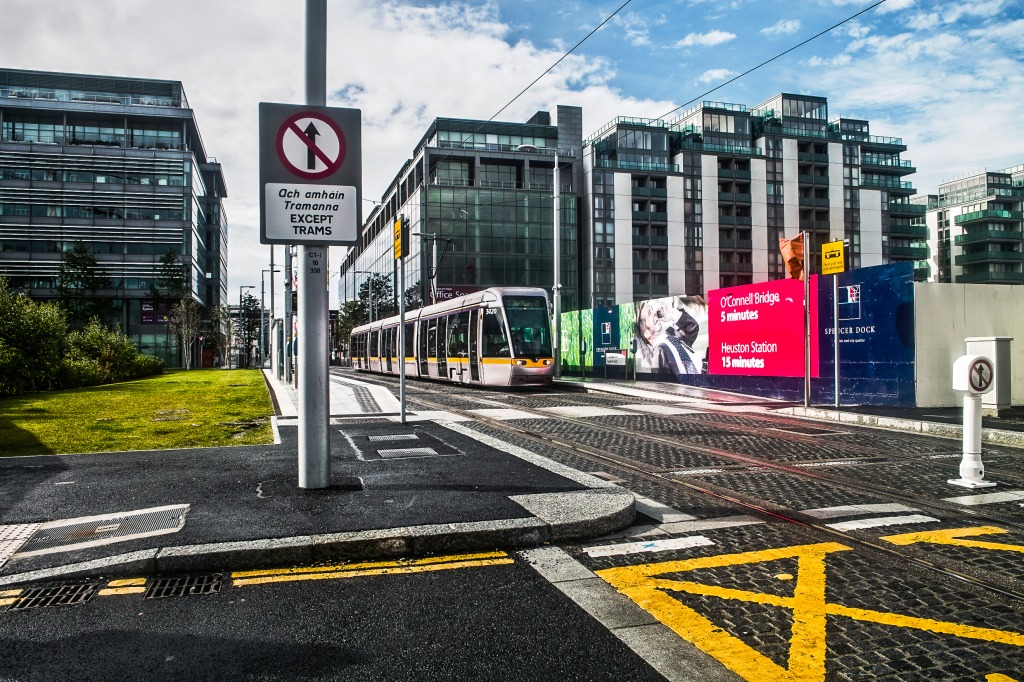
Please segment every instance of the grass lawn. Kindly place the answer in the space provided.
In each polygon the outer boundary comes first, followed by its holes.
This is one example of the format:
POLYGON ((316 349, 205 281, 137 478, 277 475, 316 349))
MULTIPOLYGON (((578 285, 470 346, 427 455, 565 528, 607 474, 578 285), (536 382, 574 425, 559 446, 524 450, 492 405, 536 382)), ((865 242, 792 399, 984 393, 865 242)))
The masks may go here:
POLYGON ((0 400, 0 456, 138 450, 271 443, 273 438, 270 422, 273 410, 266 383, 260 370, 175 370, 147 379, 79 389, 31 394, 0 400))

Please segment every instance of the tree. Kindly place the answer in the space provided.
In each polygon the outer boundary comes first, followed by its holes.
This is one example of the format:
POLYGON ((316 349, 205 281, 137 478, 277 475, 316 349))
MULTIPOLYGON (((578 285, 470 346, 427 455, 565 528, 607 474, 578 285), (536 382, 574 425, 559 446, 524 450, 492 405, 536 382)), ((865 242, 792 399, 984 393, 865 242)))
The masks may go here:
POLYGON ((214 328, 212 333, 222 364, 228 357, 228 347, 233 335, 234 325, 234 321, 229 312, 228 308, 223 304, 219 304, 211 312, 211 322, 214 328))
POLYGON ((243 341, 245 350, 244 355, 243 366, 248 367, 253 341, 258 338, 259 333, 261 308, 259 300, 251 294, 245 293, 242 300, 241 310, 239 312, 238 332, 243 341))
POLYGON ((158 303, 175 302, 180 301, 186 293, 188 288, 188 281, 186 277, 184 264, 181 263, 177 253, 169 249, 160 259, 156 277, 150 289, 150 295, 154 302, 158 303))
POLYGON ((111 288, 111 283, 105 272, 100 269, 95 257, 82 242, 78 240, 71 251, 65 252, 60 266, 57 293, 58 302, 67 313, 69 322, 76 325, 83 325, 95 316, 102 316, 107 310, 109 301, 104 301, 96 296, 100 290, 111 288))
POLYGON ((189 296, 185 296, 172 306, 171 311, 170 325, 180 339, 182 346, 184 368, 188 371, 191 367, 193 345, 199 333, 202 320, 202 314, 203 310, 199 303, 189 296))
MULTIPOLYGON (((396 315, 398 310, 394 297, 392 280, 389 276, 375 273, 360 285, 355 300, 347 302, 341 306, 336 327, 336 335, 346 345, 352 329, 370 321, 371 311, 373 320, 396 315)), ((406 292, 407 309, 411 309, 409 303, 417 299, 410 297, 409 292, 406 292)))
POLYGON ((12 294, 7 287, 7 280, 0 276, 0 395, 14 395, 25 392, 50 389, 58 384, 63 352, 63 342, 67 334, 66 311, 60 306, 48 303, 37 303, 25 296, 12 294))

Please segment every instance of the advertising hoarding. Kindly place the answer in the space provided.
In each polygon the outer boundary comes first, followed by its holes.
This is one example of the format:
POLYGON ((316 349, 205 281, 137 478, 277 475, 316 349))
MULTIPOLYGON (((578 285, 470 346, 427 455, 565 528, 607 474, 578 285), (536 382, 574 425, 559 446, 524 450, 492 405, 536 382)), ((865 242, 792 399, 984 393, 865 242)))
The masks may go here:
MULTIPOLYGON (((785 279, 710 291, 708 306, 708 331, 711 341, 708 354, 708 369, 710 374, 786 377, 804 377, 804 283, 798 280, 785 279)), ((812 275, 810 286, 811 330, 817 330, 817 277, 812 275)), ((811 334, 811 377, 819 377, 817 331, 811 334)))

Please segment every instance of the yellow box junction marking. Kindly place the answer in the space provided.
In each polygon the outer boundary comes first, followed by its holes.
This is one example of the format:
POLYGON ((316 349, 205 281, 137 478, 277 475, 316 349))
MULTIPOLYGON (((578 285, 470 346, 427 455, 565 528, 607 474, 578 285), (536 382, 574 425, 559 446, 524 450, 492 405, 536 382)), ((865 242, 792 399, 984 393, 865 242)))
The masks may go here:
POLYGON ((130 578, 128 579, 119 579, 110 581, 107 587, 96 592, 98 596, 109 596, 129 594, 137 594, 146 592, 146 578, 130 578))
POLYGON ((1005 529, 988 526, 919 532, 881 537, 881 539, 896 545, 927 544, 934 544, 1024 553, 1024 546, 975 540, 968 540, 963 538, 983 535, 1007 533, 1005 529))
POLYGON ((1024 634, 938 621, 864 609, 851 608, 826 602, 826 558, 828 554, 852 549, 837 543, 815 544, 600 570, 597 574, 677 633, 745 679, 760 682, 820 681, 825 679, 827 616, 841 616, 882 625, 911 628, 938 633, 1024 647, 1024 634), (792 628, 788 666, 784 668, 716 625, 709 619, 671 596, 670 591, 788 608, 792 610, 792 628), (781 559, 796 559, 798 568, 792 597, 787 597, 689 581, 656 577, 704 569, 777 561, 781 559))
POLYGON ((235 572, 231 574, 233 586, 240 586, 293 581, 334 579, 386 575, 409 574, 433 571, 458 569, 511 564, 515 561, 504 552, 488 552, 482 553, 436 557, 412 560, 405 560, 280 569, 235 572))
POLYGON ((23 590, 19 588, 20 589, 16 589, 0 591, 0 606, 8 606, 16 602, 18 597, 20 596, 23 590))

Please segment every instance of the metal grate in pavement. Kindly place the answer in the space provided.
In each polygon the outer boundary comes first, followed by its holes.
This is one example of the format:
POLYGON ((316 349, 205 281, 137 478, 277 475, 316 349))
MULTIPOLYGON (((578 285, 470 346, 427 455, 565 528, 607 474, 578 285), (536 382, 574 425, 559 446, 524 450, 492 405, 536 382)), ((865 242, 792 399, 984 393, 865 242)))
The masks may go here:
POLYGON ((0 568, 2 568, 11 557, 20 550, 23 545, 29 540, 42 524, 38 523, 31 523, 27 524, 0 525, 0 568))
POLYGON ((442 455, 432 448, 406 448, 402 449, 384 449, 378 450, 379 456, 386 459, 411 458, 422 457, 434 457, 442 455))
POLYGON ((387 435, 373 435, 367 437, 370 442, 406 441, 404 440, 417 440, 420 438, 415 434, 391 434, 387 435))
POLYGON ((194 595, 205 595, 219 593, 223 584, 223 574, 179 576, 159 578, 152 580, 143 599, 156 599, 194 595))
POLYGON ((43 523, 15 556, 21 558, 97 546, 134 539, 176 532, 183 527, 189 505, 176 505, 97 516, 43 523))
POLYGON ((8 608, 9 611, 22 611, 54 606, 70 606, 84 603, 90 600, 98 591, 102 583, 96 582, 77 583, 27 588, 8 608))

